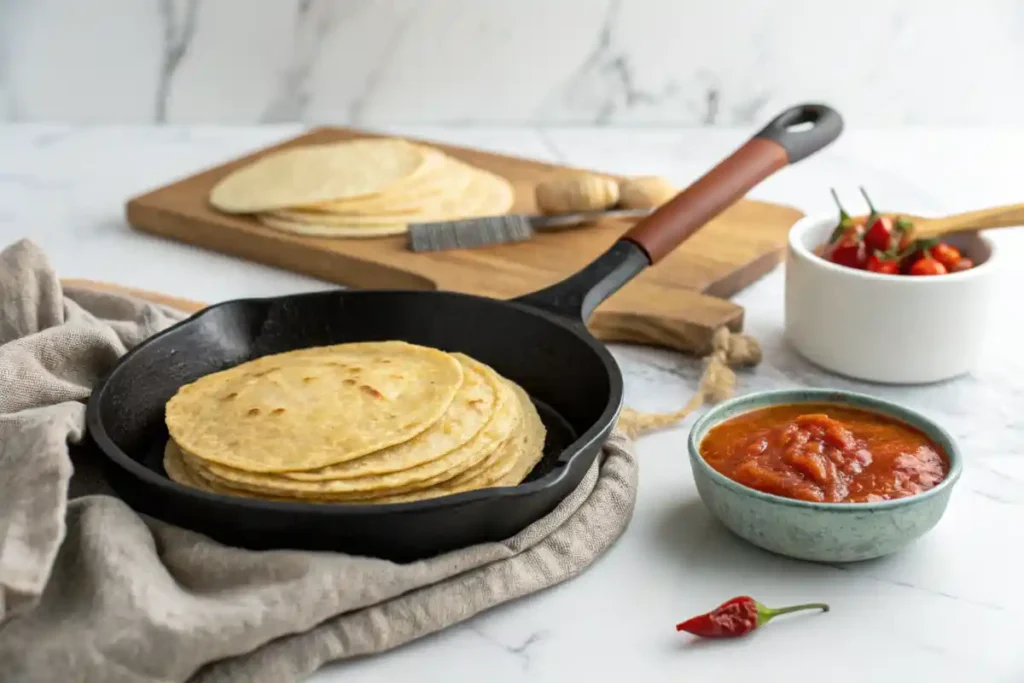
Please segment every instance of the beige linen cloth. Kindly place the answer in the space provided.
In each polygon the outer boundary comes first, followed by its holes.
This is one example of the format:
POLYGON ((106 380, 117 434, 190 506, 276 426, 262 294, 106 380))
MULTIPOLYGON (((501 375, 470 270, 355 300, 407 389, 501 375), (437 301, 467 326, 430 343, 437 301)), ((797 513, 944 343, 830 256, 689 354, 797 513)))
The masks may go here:
POLYGON ((340 554, 293 551, 256 552, 225 547, 202 536, 138 514, 105 489, 95 463, 76 461, 68 446, 83 439, 84 402, 94 381, 132 346, 182 317, 179 312, 122 297, 85 291, 64 291, 42 251, 24 240, 0 252, 0 681, 7 683, 233 681, 280 683, 298 680, 329 661, 384 651, 467 619, 484 610, 569 579, 595 561, 625 529, 634 509, 638 470, 629 439, 617 431, 581 485, 555 511, 508 540, 469 548, 407 565, 340 554))

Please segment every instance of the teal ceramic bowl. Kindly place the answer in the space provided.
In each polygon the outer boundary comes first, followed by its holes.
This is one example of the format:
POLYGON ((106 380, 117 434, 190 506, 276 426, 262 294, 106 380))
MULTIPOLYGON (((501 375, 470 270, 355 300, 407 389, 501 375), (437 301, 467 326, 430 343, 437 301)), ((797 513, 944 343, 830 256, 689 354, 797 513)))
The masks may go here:
POLYGON ((800 389, 765 392, 738 397, 713 407, 699 419, 690 432, 688 446, 693 475, 702 501, 725 526, 741 538, 772 552, 804 560, 834 563, 860 561, 879 557, 899 551, 934 527, 943 515, 952 490, 962 472, 962 455, 952 437, 937 424, 920 414, 899 405, 854 392, 800 389), (733 416, 764 407, 795 403, 831 403, 872 411, 893 417, 921 430, 945 451, 950 461, 950 473, 938 486, 915 496, 875 503, 814 503, 763 493, 733 481, 713 469, 699 454, 699 444, 710 429, 733 416))

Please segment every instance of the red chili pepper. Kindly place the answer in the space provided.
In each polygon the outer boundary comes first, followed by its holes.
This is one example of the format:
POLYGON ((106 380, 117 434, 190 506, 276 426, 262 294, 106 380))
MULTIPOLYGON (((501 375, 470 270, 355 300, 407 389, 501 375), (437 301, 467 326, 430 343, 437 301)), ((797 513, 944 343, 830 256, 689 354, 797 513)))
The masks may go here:
POLYGON ((970 269, 974 267, 973 261, 969 258, 960 258, 957 262, 952 268, 948 268, 950 272, 959 272, 970 269))
POLYGON ((889 258, 883 253, 877 251, 867 258, 865 269, 869 271, 884 274, 899 275, 899 261, 893 258, 889 258))
POLYGON ((905 247, 901 247, 896 257, 901 262, 901 273, 910 275, 912 268, 916 262, 930 256, 930 250, 939 243, 939 238, 913 238, 905 247))
POLYGON ((844 236, 826 252, 826 257, 831 261, 837 264, 858 269, 863 269, 867 259, 867 251, 863 242, 858 237, 844 236))
POLYGON ((940 242, 931 249, 931 253, 932 257, 943 265, 948 271, 952 271, 961 258, 961 253, 957 248, 944 242, 940 242))
POLYGON ((704 638, 725 638, 742 636, 762 626, 775 617, 784 614, 807 609, 818 609, 824 612, 829 611, 829 605, 822 603, 810 603, 775 609, 768 608, 750 597, 742 596, 731 599, 710 612, 689 619, 676 625, 676 631, 685 631, 704 638))
POLYGON ((948 273, 944 265, 937 260, 932 258, 928 255, 926 255, 915 262, 911 267, 910 274, 916 276, 927 276, 944 275, 948 273))
POLYGON ((867 229, 864 238, 865 243, 869 249, 885 252, 891 248, 891 244, 894 226, 892 219, 878 214, 864 188, 860 187, 860 191, 868 204, 870 212, 867 222, 867 229))
POLYGON ((864 239, 869 249, 873 249, 881 251, 888 251, 891 247, 893 231, 892 221, 889 217, 881 216, 874 219, 866 233, 864 239))

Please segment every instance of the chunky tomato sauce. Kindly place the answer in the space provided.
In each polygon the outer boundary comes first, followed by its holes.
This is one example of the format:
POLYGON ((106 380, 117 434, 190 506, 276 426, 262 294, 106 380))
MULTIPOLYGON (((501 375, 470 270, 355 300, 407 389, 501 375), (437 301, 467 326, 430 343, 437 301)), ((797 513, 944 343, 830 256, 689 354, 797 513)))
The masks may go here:
POLYGON ((796 404, 767 407, 736 416, 710 430, 700 444, 700 454, 709 465, 728 478, 759 491, 795 499, 817 502, 875 502, 914 495, 937 486, 949 472, 949 464, 940 447, 918 430, 902 422, 877 413, 829 404, 796 404))

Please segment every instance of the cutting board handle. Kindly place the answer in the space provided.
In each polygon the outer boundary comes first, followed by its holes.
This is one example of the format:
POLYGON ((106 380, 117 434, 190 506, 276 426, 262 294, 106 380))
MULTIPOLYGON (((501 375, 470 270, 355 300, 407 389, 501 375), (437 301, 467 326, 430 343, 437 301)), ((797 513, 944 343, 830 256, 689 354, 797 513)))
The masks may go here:
POLYGON ((843 128, 842 119, 838 113, 825 105, 805 104, 793 107, 781 113, 731 155, 648 217, 635 225, 623 238, 637 245, 646 253, 651 264, 658 262, 699 229, 741 198, 756 185, 782 167, 801 160, 827 146, 839 136, 843 128))

